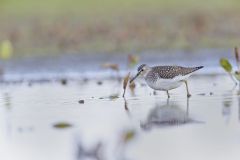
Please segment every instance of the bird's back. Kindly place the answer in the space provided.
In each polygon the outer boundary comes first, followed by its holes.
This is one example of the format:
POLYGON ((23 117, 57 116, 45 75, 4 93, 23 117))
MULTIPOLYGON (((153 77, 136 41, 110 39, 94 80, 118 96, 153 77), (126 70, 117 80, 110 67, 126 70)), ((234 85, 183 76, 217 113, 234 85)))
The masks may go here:
POLYGON ((147 73, 145 77, 144 76, 146 83, 147 81, 148 86, 156 90, 162 90, 166 91, 177 88, 178 87, 182 84, 183 84, 183 81, 187 80, 187 79, 191 74, 193 72, 202 68, 203 68, 202 66, 196 67, 190 67, 172 66, 157 66, 155 67, 151 67, 151 70, 147 73))
POLYGON ((202 68, 203 68, 203 66, 195 67, 189 67, 173 66, 156 66, 151 68, 153 69, 149 72, 148 77, 152 77, 164 79, 173 79, 175 77, 180 76, 184 76, 188 75, 193 72, 202 68))

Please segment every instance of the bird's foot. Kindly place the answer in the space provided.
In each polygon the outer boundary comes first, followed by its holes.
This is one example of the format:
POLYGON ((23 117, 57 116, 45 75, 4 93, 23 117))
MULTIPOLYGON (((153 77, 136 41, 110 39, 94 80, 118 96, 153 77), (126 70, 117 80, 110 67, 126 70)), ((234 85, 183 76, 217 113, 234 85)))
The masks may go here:
POLYGON ((191 96, 191 94, 187 94, 187 97, 190 98, 191 96))

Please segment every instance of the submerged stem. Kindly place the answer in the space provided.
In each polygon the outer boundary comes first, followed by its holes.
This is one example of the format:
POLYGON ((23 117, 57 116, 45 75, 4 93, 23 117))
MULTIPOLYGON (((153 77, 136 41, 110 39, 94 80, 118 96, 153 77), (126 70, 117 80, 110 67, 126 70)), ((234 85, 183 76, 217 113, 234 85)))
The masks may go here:
POLYGON ((235 84, 236 86, 238 83, 238 82, 234 77, 232 73, 229 73, 230 77, 235 84))

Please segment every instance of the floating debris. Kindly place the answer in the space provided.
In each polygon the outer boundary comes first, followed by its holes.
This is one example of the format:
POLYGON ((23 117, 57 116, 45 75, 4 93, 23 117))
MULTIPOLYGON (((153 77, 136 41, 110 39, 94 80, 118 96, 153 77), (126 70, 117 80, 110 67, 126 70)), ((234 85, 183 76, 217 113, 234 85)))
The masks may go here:
POLYGON ((63 129, 72 127, 72 125, 68 123, 64 122, 60 122, 53 125, 54 128, 63 129))
POLYGON ((200 93, 197 95, 204 96, 207 94, 205 93, 200 93))
POLYGON ((118 94, 114 94, 107 97, 99 97, 99 99, 107 99, 114 100, 120 97, 119 96, 118 94))
POLYGON ((85 83, 89 81, 89 79, 88 78, 84 78, 83 81, 85 83))
POLYGON ((102 81, 98 81, 97 83, 98 85, 102 85, 104 83, 102 81))
POLYGON ((28 83, 28 87, 32 87, 33 84, 30 80, 28 83))
POLYGON ((126 88, 130 77, 130 71, 127 75, 127 76, 124 77, 123 86, 124 91, 122 97, 125 97, 126 88))
POLYGON ((61 79, 60 81, 62 85, 67 85, 67 79, 61 79))
POLYGON ((85 104, 83 103, 86 101, 82 100, 77 101, 81 104, 85 104))
POLYGON ((114 95, 110 95, 109 98, 109 99, 113 100, 119 98, 119 95, 117 94, 112 94, 114 95))

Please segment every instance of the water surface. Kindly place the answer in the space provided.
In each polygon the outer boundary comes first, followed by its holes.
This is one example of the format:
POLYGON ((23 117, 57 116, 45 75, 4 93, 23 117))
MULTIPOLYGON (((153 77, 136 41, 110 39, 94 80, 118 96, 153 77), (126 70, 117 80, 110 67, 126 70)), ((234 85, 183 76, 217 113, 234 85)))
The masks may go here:
POLYGON ((230 78, 224 75, 211 75, 199 74, 189 79, 189 87, 192 94, 191 98, 187 99, 184 85, 170 92, 171 97, 168 101, 165 92, 158 92, 155 96, 152 90, 146 86, 142 84, 141 79, 137 80, 136 85, 135 94, 128 90, 125 99, 121 97, 122 91, 122 84, 114 79, 104 79, 98 78, 87 80, 81 79, 69 80, 66 85, 62 85, 59 81, 51 80, 46 82, 30 83, 25 81, 14 84, 1 83, 0 100, 0 159, 19 160, 19 159, 30 160, 51 160, 55 159, 62 160, 93 159, 111 160, 118 159, 148 160, 161 159, 182 159, 186 160, 199 159, 211 160, 215 159, 220 160, 228 159, 235 160, 239 159, 240 135, 240 126, 239 122, 240 118, 240 99, 238 95, 238 90, 234 86, 230 78), (53 125, 60 122, 70 123, 72 127, 61 129, 52 127, 53 125), (125 143, 123 135, 128 132, 133 132, 135 136, 130 140, 125 143), (79 100, 84 100, 83 104, 78 103, 79 100), (100 80, 103 84, 97 84, 100 80))

